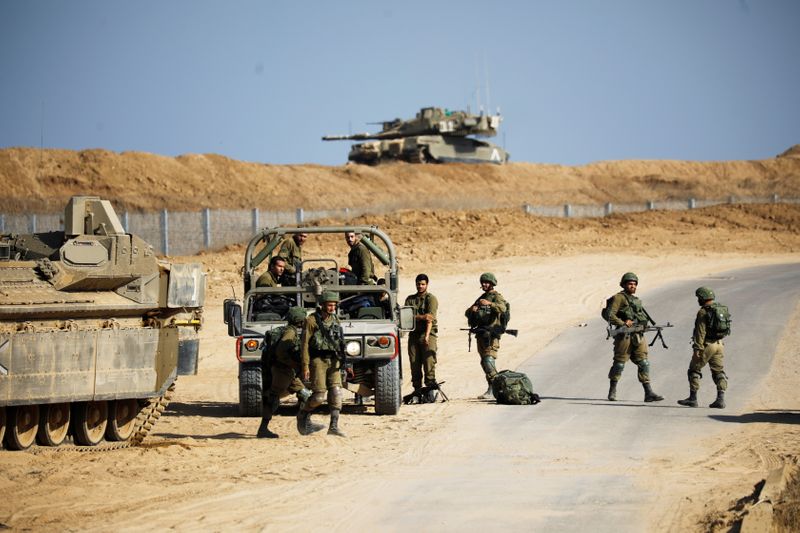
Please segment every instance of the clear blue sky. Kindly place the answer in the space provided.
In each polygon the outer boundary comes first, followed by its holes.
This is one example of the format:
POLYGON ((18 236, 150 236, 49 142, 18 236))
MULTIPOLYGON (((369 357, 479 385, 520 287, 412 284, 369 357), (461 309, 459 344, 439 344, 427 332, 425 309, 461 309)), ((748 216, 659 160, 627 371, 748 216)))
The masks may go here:
POLYGON ((217 153, 241 160, 280 164, 295 163, 343 164, 346 160, 349 142, 321 142, 321 135, 375 130, 368 122, 411 116, 422 106, 476 109, 479 100, 504 114, 502 132, 494 140, 511 152, 513 161, 577 164, 614 159, 728 160, 769 158, 800 141, 800 0, 677 0, 421 1, 387 2, 307 0, 303 1, 111 0, 84 1, 0 0, 0 146, 41 146, 72 149, 103 148, 115 151, 144 151, 173 156, 188 153, 217 153))

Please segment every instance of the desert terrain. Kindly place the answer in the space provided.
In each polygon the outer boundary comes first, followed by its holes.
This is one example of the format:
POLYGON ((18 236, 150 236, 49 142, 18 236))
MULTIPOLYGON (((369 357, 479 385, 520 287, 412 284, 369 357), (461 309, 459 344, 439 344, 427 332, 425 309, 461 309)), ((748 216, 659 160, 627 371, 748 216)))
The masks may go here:
MULTIPOLYGON (((174 401, 142 447, 99 453, 37 449, 22 453, 0 452, 0 524, 11 529, 84 531, 162 529, 195 530, 342 530, 357 527, 398 531, 415 522, 413 508, 399 508, 389 524, 379 512, 387 480, 403 479, 437 458, 467 457, 499 436, 484 434, 469 422, 497 406, 473 399, 486 387, 475 353, 467 353, 462 311, 479 295, 477 276, 488 269, 498 274, 498 288, 514 305, 513 326, 522 330, 519 339, 503 339, 499 366, 512 369, 534 360, 560 333, 595 320, 606 297, 618 289, 619 275, 632 269, 640 276, 640 295, 648 306, 648 294, 677 281, 713 277, 739 268, 800 263, 800 204, 731 204, 689 211, 619 214, 597 219, 552 219, 525 215, 517 206, 524 202, 539 204, 625 202, 693 197, 766 196, 800 197, 800 161, 796 147, 771 160, 719 162, 604 162, 578 167, 516 163, 503 167, 392 164, 387 167, 282 167, 232 161, 211 154, 168 158, 147 154, 16 149, 0 150, 0 180, 8 194, 7 211, 60 210, 70 194, 98 194, 125 208, 141 210, 297 206, 398 205, 390 215, 363 217, 353 222, 377 225, 393 238, 400 258, 402 294, 412 293, 414 274, 425 271, 441 304, 438 374, 450 402, 402 407, 398 416, 379 417, 348 402, 341 420, 347 440, 320 434, 301 438, 294 429, 293 402, 287 401, 273 424, 281 439, 254 439, 259 420, 237 417, 237 361, 221 320, 221 303, 238 284, 243 245, 170 260, 203 262, 209 281, 198 376, 180 377, 174 401)), ((657 496, 659 506, 630 510, 651 531, 727 531, 754 507, 753 487, 780 465, 798 465, 800 400, 796 393, 800 377, 800 303, 794 302, 758 393, 739 399, 724 415, 784 412, 781 422, 758 416, 711 431, 688 435, 680 447, 650 453, 629 474, 641 490, 657 496)), ((691 352, 683 339, 675 339, 668 358, 661 360, 653 380, 684 377, 691 352)), ((309 239, 305 253, 346 258, 345 243, 309 239)), ((467 517, 445 517, 429 529, 472 530, 467 517)), ((601 328, 596 334, 597 356, 611 365, 611 345, 601 328)), ((587 397, 603 399, 608 382, 601 372, 587 397)), ((748 335, 747 322, 736 322, 729 344, 748 335)), ((452 486, 451 499, 469 499, 471 487, 452 486)), ((546 398, 530 415, 560 401, 546 398)), ((736 395, 736 384, 748 376, 734 376, 729 395, 736 395)), ((645 408, 638 397, 629 398, 630 408, 645 408)), ((596 459, 589 456, 578 467, 594 468, 596 459)), ((602 500, 593 504, 598 516, 605 512, 602 500)), ((554 395, 532 375, 535 387, 554 395)), ((629 367, 622 380, 635 380, 629 367)))

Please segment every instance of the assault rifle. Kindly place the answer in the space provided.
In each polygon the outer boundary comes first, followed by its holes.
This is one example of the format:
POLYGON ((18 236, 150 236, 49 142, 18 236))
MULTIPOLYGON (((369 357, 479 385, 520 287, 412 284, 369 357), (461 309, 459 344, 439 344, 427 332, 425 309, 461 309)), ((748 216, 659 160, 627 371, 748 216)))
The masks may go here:
MULTIPOLYGON (((472 335, 487 334, 491 335, 495 335, 495 328, 484 326, 477 326, 479 327, 464 328, 460 328, 461 331, 468 331, 468 352, 471 351, 471 343, 472 335)), ((505 329, 504 331, 499 331, 499 335, 504 333, 516 337, 518 336, 518 329, 505 329)))
POLYGON ((633 333, 639 333, 643 334, 647 332, 653 331, 657 332, 653 339, 648 346, 653 346, 656 340, 660 339, 663 347, 668 349, 663 337, 662 332, 663 328, 674 327, 669 322, 664 325, 658 325, 653 322, 652 325, 642 324, 629 327, 625 326, 614 327, 612 326, 608 326, 607 331, 607 339, 614 337, 620 334, 624 334, 627 336, 633 333))
POLYGON ((449 399, 440 386, 446 382, 442 381, 443 382, 437 382, 431 385, 427 385, 403 397, 403 402, 407 405, 413 403, 425 403, 425 400, 431 391, 438 391, 444 402, 449 401, 449 399), (417 402, 413 402, 416 397, 417 402))

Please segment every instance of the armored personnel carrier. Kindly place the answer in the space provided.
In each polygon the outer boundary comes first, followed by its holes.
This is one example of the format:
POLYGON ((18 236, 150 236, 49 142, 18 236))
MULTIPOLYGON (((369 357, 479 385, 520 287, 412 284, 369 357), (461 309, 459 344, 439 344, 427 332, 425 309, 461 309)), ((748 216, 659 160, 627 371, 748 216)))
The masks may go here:
POLYGON ((309 314, 313 313, 323 292, 337 292, 340 300, 337 312, 344 334, 343 351, 343 385, 361 400, 374 398, 375 414, 392 415, 399 411, 401 400, 401 332, 414 329, 413 307, 400 307, 398 300, 398 271, 395 247, 387 235, 375 226, 327 226, 323 227, 300 227, 266 228, 252 237, 245 251, 243 275, 244 287, 244 301, 229 299, 224 302, 224 320, 228 325, 228 334, 236 338, 236 356, 239 362, 239 413, 244 416, 260 416, 263 391, 261 361, 265 332, 284 325, 290 308, 300 306, 309 314), (363 242, 378 263, 386 266, 384 277, 375 284, 361 285, 332 258, 308 258, 297 265, 295 279, 278 287, 258 287, 256 270, 266 264, 283 239, 298 233, 317 234, 342 234, 346 232, 361 232, 363 242))
POLYGON ((499 146, 470 136, 496 136, 502 117, 498 115, 475 115, 462 111, 453 111, 432 107, 420 109, 413 120, 396 119, 382 123, 382 131, 375 133, 365 133, 343 136, 324 136, 322 140, 364 140, 371 141, 352 145, 348 160, 357 163, 373 165, 389 161, 405 161, 411 163, 438 163, 451 162, 504 164, 509 160, 509 154, 499 146))
POLYGON ((127 234, 109 202, 93 196, 74 196, 66 206, 63 231, 29 234, 0 234, 0 436, 7 449, 22 450, 37 442, 43 446, 60 446, 69 435, 77 446, 96 446, 106 439, 108 448, 139 444, 167 405, 178 374, 196 374, 199 343, 198 337, 205 294, 205 277, 200 264, 171 264, 157 259, 151 246, 135 235, 127 234))

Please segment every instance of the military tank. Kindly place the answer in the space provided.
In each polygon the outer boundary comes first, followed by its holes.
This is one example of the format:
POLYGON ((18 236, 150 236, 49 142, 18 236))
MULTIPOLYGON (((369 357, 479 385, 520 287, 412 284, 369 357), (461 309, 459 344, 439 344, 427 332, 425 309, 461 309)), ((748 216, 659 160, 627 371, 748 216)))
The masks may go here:
POLYGON ((151 246, 137 236, 126 233, 110 202, 93 196, 75 196, 66 205, 63 231, 29 234, 0 234, 0 439, 8 450, 24 450, 36 443, 42 446, 67 446, 69 436, 76 447, 113 448, 140 444, 166 407, 179 374, 196 374, 206 277, 199 264, 173 264, 157 259, 151 246))
POLYGON ((382 123, 382 131, 375 133, 363 133, 351 135, 322 136, 324 141, 345 140, 364 140, 369 142, 354 144, 348 156, 348 160, 356 163, 374 165, 390 161, 403 161, 411 163, 444 163, 449 162, 505 164, 510 156, 505 150, 489 142, 471 136, 489 137, 496 135, 502 119, 500 115, 473 114, 463 111, 452 111, 440 108, 428 107, 421 109, 413 120, 396 119, 382 123))

